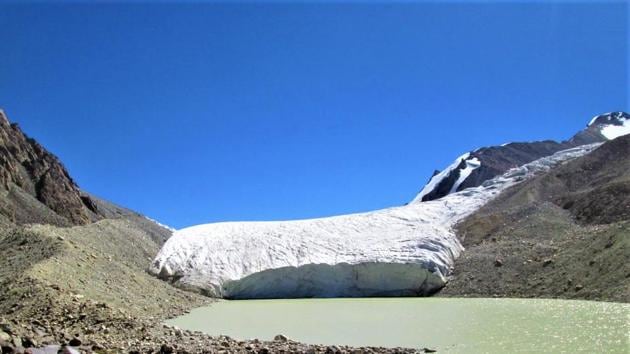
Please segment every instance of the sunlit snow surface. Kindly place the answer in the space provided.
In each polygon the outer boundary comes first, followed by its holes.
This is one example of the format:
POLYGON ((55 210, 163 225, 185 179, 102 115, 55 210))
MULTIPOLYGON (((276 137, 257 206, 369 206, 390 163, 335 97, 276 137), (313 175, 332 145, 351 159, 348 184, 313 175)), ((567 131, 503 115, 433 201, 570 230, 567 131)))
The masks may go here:
POLYGON ((472 188, 429 202, 412 202, 408 205, 364 213, 305 220, 273 222, 228 222, 200 225, 176 231, 163 247, 151 265, 150 272, 175 281, 181 286, 200 289, 211 295, 233 298, 316 297, 398 295, 422 295, 431 293, 444 285, 455 261, 463 249, 453 230, 454 224, 470 214, 508 187, 564 161, 586 154, 599 145, 593 144, 563 151, 511 170, 505 174, 485 182, 482 186, 472 188))
POLYGON ((630 119, 621 119, 622 125, 607 125, 601 128, 600 133, 610 140, 611 140, 624 135, 630 134, 630 119))
POLYGON ((588 125, 591 126, 597 122, 599 122, 599 128, 600 132, 606 139, 611 140, 624 135, 630 134, 630 120, 627 113, 621 112, 611 112, 599 115, 592 118, 588 125))

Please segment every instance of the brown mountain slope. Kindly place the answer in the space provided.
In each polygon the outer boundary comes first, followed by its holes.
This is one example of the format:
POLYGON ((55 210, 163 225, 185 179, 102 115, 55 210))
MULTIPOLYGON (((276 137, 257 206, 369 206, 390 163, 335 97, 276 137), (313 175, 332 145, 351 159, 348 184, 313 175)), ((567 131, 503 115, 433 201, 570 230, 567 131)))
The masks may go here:
POLYGON ((91 198, 81 192, 57 157, 50 153, 34 140, 26 136, 16 124, 10 124, 4 112, 0 111, 0 185, 5 191, 0 212, 10 220, 20 223, 25 223, 43 221, 54 224, 63 225, 82 225, 101 218, 95 205, 91 198), (38 201, 50 210, 43 209, 33 201, 38 201))
POLYGON ((0 109, 0 219, 10 224, 22 225, 31 224, 44 224, 68 227, 78 225, 84 225, 104 219, 127 219, 149 234, 159 246, 170 236, 172 232, 147 219, 142 215, 129 209, 123 208, 82 191, 73 180, 59 159, 48 151, 33 139, 26 136, 16 124, 11 124, 4 112, 0 109))
POLYGON ((590 154, 553 169, 544 175, 511 188, 458 225, 458 232, 466 250, 457 262, 453 278, 439 295, 448 296, 553 297, 591 299, 630 302, 630 135, 607 142, 590 154))

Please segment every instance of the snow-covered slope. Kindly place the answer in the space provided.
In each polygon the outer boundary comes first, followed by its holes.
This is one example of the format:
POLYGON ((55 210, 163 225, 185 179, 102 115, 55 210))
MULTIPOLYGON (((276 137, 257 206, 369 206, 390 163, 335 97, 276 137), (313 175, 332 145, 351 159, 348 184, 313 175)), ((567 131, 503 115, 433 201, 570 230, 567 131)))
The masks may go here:
POLYGON ((596 116, 589 122, 589 127, 597 126, 600 132, 606 139, 611 140, 624 135, 630 134, 630 115, 624 112, 612 112, 596 116))
POLYGON ((582 145, 607 141, 626 134, 630 134, 630 115, 624 112, 611 112, 594 117, 585 128, 566 141, 557 142, 552 140, 528 142, 514 142, 501 145, 481 148, 463 155, 444 170, 434 175, 417 196, 414 201, 428 201, 438 199, 455 192, 471 187, 479 186, 485 181, 502 174, 511 168, 525 164, 542 157, 547 156, 559 151, 582 145))
POLYGON ((414 199, 413 202, 420 201, 424 198, 440 188, 449 188, 446 194, 455 192, 461 183, 469 176, 472 171, 480 166, 480 161, 475 157, 471 157, 469 152, 458 158, 444 170, 434 175, 414 199), (452 185, 442 187, 443 182, 449 178, 456 178, 452 185))
POLYGON ((429 202, 414 201, 405 206, 364 213, 306 220, 275 222, 230 222, 201 225, 176 231, 163 247, 152 264, 150 272, 184 287, 196 288, 214 296, 233 298, 312 297, 395 295, 424 295, 435 291, 443 286, 462 247, 453 231, 454 224, 476 210, 506 188, 564 161, 583 155, 598 146, 594 144, 563 151, 511 170, 503 175, 484 182, 482 186, 472 188, 429 202))

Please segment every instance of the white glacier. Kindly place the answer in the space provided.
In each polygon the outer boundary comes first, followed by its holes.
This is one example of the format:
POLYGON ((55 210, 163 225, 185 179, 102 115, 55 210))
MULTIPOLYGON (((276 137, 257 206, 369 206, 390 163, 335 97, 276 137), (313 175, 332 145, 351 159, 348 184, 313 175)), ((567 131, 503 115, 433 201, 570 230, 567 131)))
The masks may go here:
POLYGON ((455 224, 479 208, 507 188, 564 161, 586 154, 599 145, 593 144, 563 151, 511 170, 482 184, 429 202, 414 201, 404 206, 363 213, 306 220, 271 222, 228 222, 200 225, 176 231, 162 248, 149 269, 151 273, 175 282, 180 286, 198 289, 212 296, 231 298, 274 298, 397 295, 427 295, 444 286, 451 271, 455 260, 463 250, 453 230, 455 224))

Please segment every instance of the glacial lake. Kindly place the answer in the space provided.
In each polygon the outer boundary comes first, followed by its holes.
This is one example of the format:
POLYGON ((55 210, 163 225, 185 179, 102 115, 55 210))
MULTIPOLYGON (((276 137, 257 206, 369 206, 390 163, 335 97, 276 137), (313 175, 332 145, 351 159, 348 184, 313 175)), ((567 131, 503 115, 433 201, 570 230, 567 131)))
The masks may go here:
POLYGON ((244 300, 220 301, 209 306, 195 309, 188 314, 169 321, 168 324, 184 329, 200 331, 212 335, 227 335, 233 338, 271 340, 276 334, 283 334, 292 340, 315 344, 425 348, 435 349, 442 353, 630 353, 630 304, 564 300, 528 299, 468 299, 434 298, 346 298, 340 299, 244 300))

